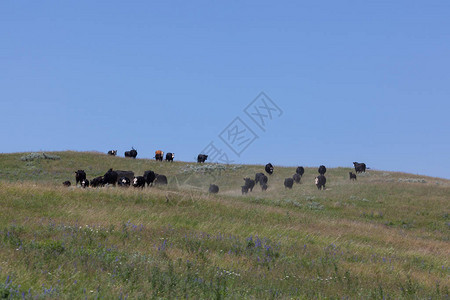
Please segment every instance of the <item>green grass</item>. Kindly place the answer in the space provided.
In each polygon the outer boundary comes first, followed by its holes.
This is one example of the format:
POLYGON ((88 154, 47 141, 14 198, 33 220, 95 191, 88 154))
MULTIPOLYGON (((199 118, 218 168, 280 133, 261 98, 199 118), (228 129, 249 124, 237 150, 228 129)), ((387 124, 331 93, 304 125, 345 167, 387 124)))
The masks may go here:
POLYGON ((269 179, 269 190, 263 193, 258 186, 249 195, 241 195, 242 178, 263 171, 263 166, 219 166, 180 162, 169 163, 140 159, 128 159, 96 153, 66 151, 47 154, 59 156, 59 160, 41 159, 30 161, 20 159, 29 153, 0 154, 0 298, 55 298, 59 299, 90 298, 141 298, 240 299, 244 298, 319 299, 357 298, 370 299, 428 298, 445 299, 449 297, 450 217, 450 181, 408 174, 370 170, 352 183, 348 178, 349 167, 327 170, 327 190, 319 192, 313 183, 318 168, 307 168, 300 184, 289 190, 284 189, 283 180, 295 173, 295 167, 283 168, 275 166, 275 172, 269 179), (66 180, 75 181, 74 171, 84 169, 90 179, 104 174, 109 168, 131 170, 140 176, 148 169, 168 176, 169 186, 140 189, 107 187, 95 189, 65 188, 61 183, 66 180), (210 182, 220 186, 219 194, 210 196, 207 192, 210 182))

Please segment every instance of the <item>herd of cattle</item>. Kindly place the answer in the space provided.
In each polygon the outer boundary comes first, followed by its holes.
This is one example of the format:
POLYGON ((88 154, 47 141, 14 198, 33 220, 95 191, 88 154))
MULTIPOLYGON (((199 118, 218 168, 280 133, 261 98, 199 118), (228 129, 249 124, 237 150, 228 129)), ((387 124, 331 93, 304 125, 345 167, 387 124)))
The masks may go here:
MULTIPOLYGON (((132 186, 138 188, 144 188, 145 186, 162 185, 167 185, 168 181, 166 176, 150 170, 144 172, 143 176, 135 176, 134 171, 127 171, 110 169, 102 176, 95 177, 91 180, 87 179, 86 174, 84 170, 77 170, 75 173, 76 186, 80 185, 82 188, 93 187, 101 187, 108 185, 127 187, 132 186)), ((266 174, 260 172, 255 174, 255 180, 248 177, 244 178, 244 184, 241 188, 242 195, 252 191, 255 185, 259 184, 262 191, 267 191, 269 178, 266 174)), ((305 171, 304 167, 298 166, 295 173, 292 177, 285 178, 284 183, 285 188, 292 189, 294 183, 299 184, 305 171)), ((326 183, 326 167, 322 164, 318 169, 319 175, 315 177, 315 185, 320 190, 324 190, 326 183)), ((352 162, 356 173, 365 172, 366 168, 365 163, 352 162)), ((265 165, 265 171, 270 177, 274 171, 274 166, 270 163, 265 165)), ((164 151, 156 150, 154 158, 158 161, 163 161, 164 151)), ((124 152, 126 157, 136 158, 137 152, 133 147, 132 150, 124 152)), ((209 156, 204 154, 199 154, 197 158, 197 163, 204 163, 209 156)), ((219 187, 215 184, 211 184, 209 188, 209 193, 219 193, 219 187)), ((166 161, 173 162, 175 156, 174 153, 166 153, 166 161)), ((109 150, 107 155, 117 156, 117 150, 109 150)), ((349 176, 350 180, 357 180, 356 174, 349 172, 349 176)), ((62 182, 64 186, 71 186, 71 181, 62 182)))

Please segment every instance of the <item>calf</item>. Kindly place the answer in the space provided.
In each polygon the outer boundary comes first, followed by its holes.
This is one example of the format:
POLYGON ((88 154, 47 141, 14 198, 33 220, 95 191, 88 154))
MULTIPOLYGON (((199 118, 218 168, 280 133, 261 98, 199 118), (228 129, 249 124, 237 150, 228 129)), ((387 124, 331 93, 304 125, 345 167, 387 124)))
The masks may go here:
POLYGON ((109 150, 107 154, 112 156, 116 156, 117 154, 117 150, 109 150))
POLYGON ((324 175, 326 172, 326 167, 323 165, 322 165, 318 168, 318 172, 320 175, 324 175))
POLYGON ((349 172, 350 181, 351 180, 357 180, 357 178, 356 174, 355 174, 351 172, 349 172))
POLYGON ((317 187, 320 190, 321 189, 325 190, 326 178, 324 175, 320 175, 315 178, 315 183, 317 187))
POLYGON ((71 182, 69 181, 64 181, 63 184, 64 186, 69 187, 71 186, 71 182))
POLYGON ((145 186, 145 180, 143 176, 136 176, 138 177, 134 177, 133 182, 133 187, 137 187, 144 188, 145 186))
POLYGON ((255 181, 249 178, 243 178, 245 182, 245 187, 246 185, 251 193, 252 191, 252 190, 255 185, 255 181))
POLYGON ((215 194, 219 192, 219 188, 218 186, 214 184, 210 184, 209 191, 209 193, 213 193, 215 194))
POLYGON ((242 195, 243 194, 247 194, 249 189, 249 187, 245 185, 241 186, 242 195))
POLYGON ((197 158, 197 162, 199 163, 203 163, 207 160, 208 156, 208 155, 203 154, 199 154, 197 158))
POLYGON ((131 182, 129 178, 127 177, 120 177, 118 180, 118 185, 121 187, 129 187, 131 184, 131 182))
POLYGON ((366 168, 366 167, 365 163, 363 163, 353 162, 356 173, 358 173, 365 172, 366 168))
POLYGON ((156 150, 158 151, 155 151, 155 160, 158 161, 162 161, 163 159, 164 152, 160 150, 156 150))
POLYGON ((286 178, 284 182, 284 184, 285 188, 292 189, 294 181, 293 178, 286 178))
POLYGON ((92 179, 90 183, 91 187, 99 187, 104 186, 103 177, 101 176, 97 177, 94 177, 96 178, 92 179))
POLYGON ((166 156, 165 160, 169 162, 173 162, 175 154, 174 153, 170 153, 170 152, 166 154, 166 156))
POLYGON ((154 180, 155 185, 167 185, 168 183, 167 177, 164 175, 154 174, 156 175, 155 182, 154 180))
POLYGON ((293 178, 294 182, 298 184, 299 182, 300 184, 301 176, 301 175, 297 173, 293 175, 293 178))
POLYGON ((80 181, 80 183, 81 185, 81 181, 86 179, 86 174, 84 170, 79 170, 75 172, 76 182, 76 187, 80 181))
POLYGON ((302 166, 298 166, 300 167, 297 167, 296 172, 296 174, 300 174, 298 175, 303 176, 304 172, 304 168, 302 166))
POLYGON ((273 173, 274 168, 272 164, 271 163, 267 163, 269 164, 266 164, 265 169, 266 172, 270 175, 274 174, 273 173))
POLYGON ((90 182, 88 181, 90 180, 84 179, 81 183, 81 187, 84 188, 90 187, 89 186, 90 182))

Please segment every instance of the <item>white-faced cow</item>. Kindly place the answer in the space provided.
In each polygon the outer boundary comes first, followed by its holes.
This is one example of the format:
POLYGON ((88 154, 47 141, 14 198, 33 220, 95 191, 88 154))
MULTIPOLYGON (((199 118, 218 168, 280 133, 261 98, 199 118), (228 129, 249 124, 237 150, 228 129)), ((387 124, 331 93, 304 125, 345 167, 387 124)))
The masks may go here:
POLYGON ((325 190, 326 178, 324 175, 320 175, 315 178, 315 183, 317 187, 320 190, 321 189, 325 190))
POLYGON ((77 186, 79 182, 81 185, 81 181, 86 179, 86 174, 84 170, 77 170, 79 171, 75 171, 76 182, 76 186, 77 186))
POLYGON ((81 181, 81 186, 82 188, 86 188, 89 187, 90 182, 89 181, 88 179, 85 179, 81 181))
POLYGON ((176 153, 170 153, 170 152, 166 154, 166 156, 165 160, 169 162, 173 162, 175 154, 176 153))
POLYGON ((145 187, 145 180, 143 176, 136 176, 138 177, 134 177, 132 185, 134 186, 132 187, 138 188, 136 187, 143 188, 145 187))
POLYGON ((272 164, 271 163, 267 163, 269 164, 266 164, 265 169, 266 172, 270 175, 274 174, 273 173, 274 168, 272 164))
POLYGON ((129 187, 131 183, 130 179, 127 177, 123 176, 118 179, 118 185, 121 187, 129 187))
POLYGON ((116 156, 117 154, 117 150, 109 150, 107 154, 112 156, 116 156))

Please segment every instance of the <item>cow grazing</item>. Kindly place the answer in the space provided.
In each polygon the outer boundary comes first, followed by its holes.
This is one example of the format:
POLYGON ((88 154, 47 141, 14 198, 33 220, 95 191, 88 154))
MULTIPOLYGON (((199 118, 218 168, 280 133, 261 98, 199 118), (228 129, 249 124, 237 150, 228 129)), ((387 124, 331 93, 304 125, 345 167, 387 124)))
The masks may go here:
POLYGON ((92 179, 90 183, 91 187, 100 187, 104 186, 103 177, 101 176, 97 177, 94 177, 96 178, 92 179))
POLYGON ((197 158, 197 162, 199 163, 203 163, 207 160, 208 156, 208 155, 203 154, 199 154, 197 158))
POLYGON ((107 154, 112 156, 116 156, 117 154, 117 150, 109 150, 107 154))
POLYGON ((71 186, 71 182, 69 181, 64 181, 63 184, 64 186, 69 187, 71 186))
POLYGON ((266 191, 268 187, 268 185, 266 184, 262 184, 261 187, 262 191, 266 191))
POLYGON ((163 159, 164 152, 160 150, 156 150, 158 151, 155 151, 155 160, 158 161, 162 161, 163 159))
POLYGON ((111 184, 115 186, 118 180, 118 173, 112 169, 110 169, 104 174, 103 179, 103 183, 106 184, 111 184))
POLYGON ((76 182, 76 186, 77 186, 79 182, 81 185, 81 181, 86 179, 86 174, 84 170, 79 170, 75 172, 76 182))
POLYGON ((242 195, 243 194, 247 194, 249 189, 249 187, 245 185, 241 186, 242 195))
POLYGON ((317 187, 320 190, 321 189, 325 190, 326 178, 324 175, 320 175, 315 178, 315 183, 317 187))
POLYGON ((349 172, 349 176, 350 180, 357 180, 357 178, 356 174, 355 174, 351 172, 349 172))
POLYGON ((84 179, 83 181, 82 179, 81 186, 82 188, 86 188, 90 186, 89 185, 90 183, 88 179, 84 179))
POLYGON ((255 176, 255 183, 258 184, 258 183, 262 186, 263 184, 267 184, 268 180, 268 178, 265 174, 261 173, 256 173, 255 176))
POLYGON ((284 182, 284 184, 285 188, 292 189, 294 181, 293 178, 286 178, 284 182))
POLYGON ((274 174, 273 173, 274 168, 272 164, 271 163, 267 163, 269 164, 266 164, 265 169, 266 172, 270 175, 274 174))
POLYGON ((167 185, 168 183, 167 177, 164 175, 155 174, 156 176, 154 183, 156 185, 167 185))
POLYGON ((324 175, 326 172, 326 167, 323 165, 322 165, 318 168, 318 172, 320 175, 324 175))
POLYGON ((353 162, 356 173, 358 173, 365 172, 366 168, 366 164, 364 163, 353 162))
POLYGON ((121 187, 129 187, 131 183, 130 179, 127 177, 120 177, 118 180, 118 185, 121 187))
POLYGON ((219 188, 218 186, 214 184, 210 184, 209 189, 209 193, 212 193, 217 194, 219 192, 219 188))
POLYGON ((170 153, 170 152, 166 154, 166 156, 165 160, 169 162, 173 162, 175 155, 175 153, 170 153))
POLYGON ((245 186, 247 186, 250 192, 251 192, 253 188, 255 185, 255 181, 249 178, 243 178, 245 182, 245 186))
POLYGON ((136 176, 138 177, 134 177, 132 185, 134 186, 132 187, 138 188, 136 187, 143 188, 144 188, 146 183, 144 177, 142 176, 136 176))
POLYGON ((294 182, 298 184, 300 183, 301 179, 302 176, 296 173, 297 174, 294 174, 292 178, 293 178, 294 182))
POLYGON ((143 176, 147 184, 147 186, 153 185, 153 181, 154 182, 156 178, 156 175, 153 171, 149 170, 147 171, 145 171, 143 176))
POLYGON ((124 154, 125 157, 130 157, 135 159, 137 155, 137 151, 132 147, 132 150, 128 151, 127 150, 124 154))
POLYGON ((296 174, 300 174, 298 175, 303 176, 304 172, 304 168, 302 166, 298 166, 300 167, 297 167, 296 172, 296 174))

